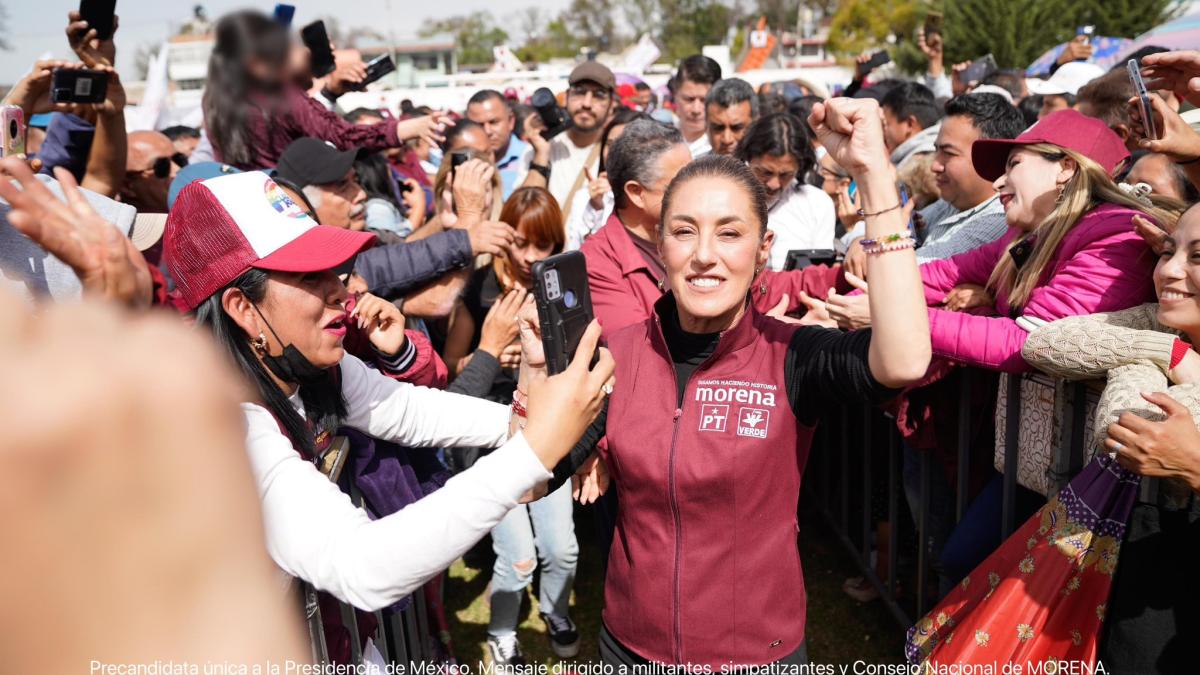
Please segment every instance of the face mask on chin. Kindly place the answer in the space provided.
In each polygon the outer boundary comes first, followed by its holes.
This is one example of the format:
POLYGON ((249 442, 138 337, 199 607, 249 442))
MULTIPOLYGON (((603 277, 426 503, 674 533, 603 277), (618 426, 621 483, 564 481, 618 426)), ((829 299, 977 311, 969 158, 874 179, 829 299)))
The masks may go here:
MULTIPOLYGON (((267 368, 280 380, 302 386, 324 382, 328 376, 328 370, 317 367, 292 344, 287 344, 283 349, 283 353, 277 357, 263 352, 262 359, 267 368)), ((283 342, 257 306, 252 303, 255 309, 279 344, 283 345, 283 342)))

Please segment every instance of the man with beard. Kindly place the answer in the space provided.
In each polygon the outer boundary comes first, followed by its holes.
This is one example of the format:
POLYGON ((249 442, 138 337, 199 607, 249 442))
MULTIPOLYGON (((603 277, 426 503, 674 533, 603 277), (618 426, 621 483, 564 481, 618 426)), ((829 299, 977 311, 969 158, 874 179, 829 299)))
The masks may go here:
POLYGON ((587 61, 576 67, 569 76, 569 87, 566 98, 566 108, 573 124, 572 128, 550 140, 550 171, 548 189, 563 209, 565 219, 575 193, 587 185, 589 173, 593 177, 598 173, 599 153, 599 139, 613 106, 613 94, 615 87, 615 77, 609 68, 597 62, 587 61))

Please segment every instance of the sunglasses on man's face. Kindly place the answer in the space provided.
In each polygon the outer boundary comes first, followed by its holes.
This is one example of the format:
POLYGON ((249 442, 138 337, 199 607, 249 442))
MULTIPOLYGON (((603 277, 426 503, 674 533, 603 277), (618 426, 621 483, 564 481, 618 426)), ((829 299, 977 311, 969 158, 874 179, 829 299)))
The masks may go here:
POLYGON ((188 166, 188 157, 182 153, 178 152, 169 157, 160 157, 155 160, 152 166, 154 176, 158 178, 167 178, 170 174, 170 163, 174 163, 181 168, 188 166))

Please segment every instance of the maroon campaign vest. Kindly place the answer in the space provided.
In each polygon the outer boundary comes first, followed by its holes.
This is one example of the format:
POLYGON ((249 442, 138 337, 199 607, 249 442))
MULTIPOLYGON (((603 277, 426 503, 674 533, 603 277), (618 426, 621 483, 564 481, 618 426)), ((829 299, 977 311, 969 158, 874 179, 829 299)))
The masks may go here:
POLYGON ((669 294, 656 304, 656 314, 646 322, 615 332, 608 342, 616 361, 616 384, 608 405, 606 459, 618 490, 620 506, 607 574, 604 622, 614 637, 637 654, 656 662, 722 665, 770 663, 792 653, 804 639, 805 593, 798 548, 796 510, 801 477, 814 430, 798 423, 790 407, 784 377, 786 352, 795 327, 765 317, 751 307, 737 325, 723 334, 712 356, 695 370, 686 386, 682 407, 676 408, 675 374, 657 313, 676 310, 669 294))

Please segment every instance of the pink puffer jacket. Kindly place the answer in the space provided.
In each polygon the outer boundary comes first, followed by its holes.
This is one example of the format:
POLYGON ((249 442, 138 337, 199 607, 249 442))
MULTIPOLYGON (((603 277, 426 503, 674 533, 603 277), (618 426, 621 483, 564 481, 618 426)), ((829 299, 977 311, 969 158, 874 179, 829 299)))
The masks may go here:
POLYGON ((996 264, 1019 231, 1011 228, 1003 237, 984 247, 946 259, 920 266, 929 314, 933 354, 964 364, 1012 373, 1032 370, 1020 354, 1028 334, 1014 320, 1024 314, 1049 321, 1068 316, 1122 310, 1154 299, 1152 275, 1156 260, 1152 252, 1135 231, 1131 218, 1139 212, 1122 206, 1103 204, 1085 215, 1064 238, 1041 281, 1020 313, 1012 314, 1006 292, 998 295, 994 308, 999 316, 981 316, 939 309, 947 293, 960 284, 985 285, 996 264))

